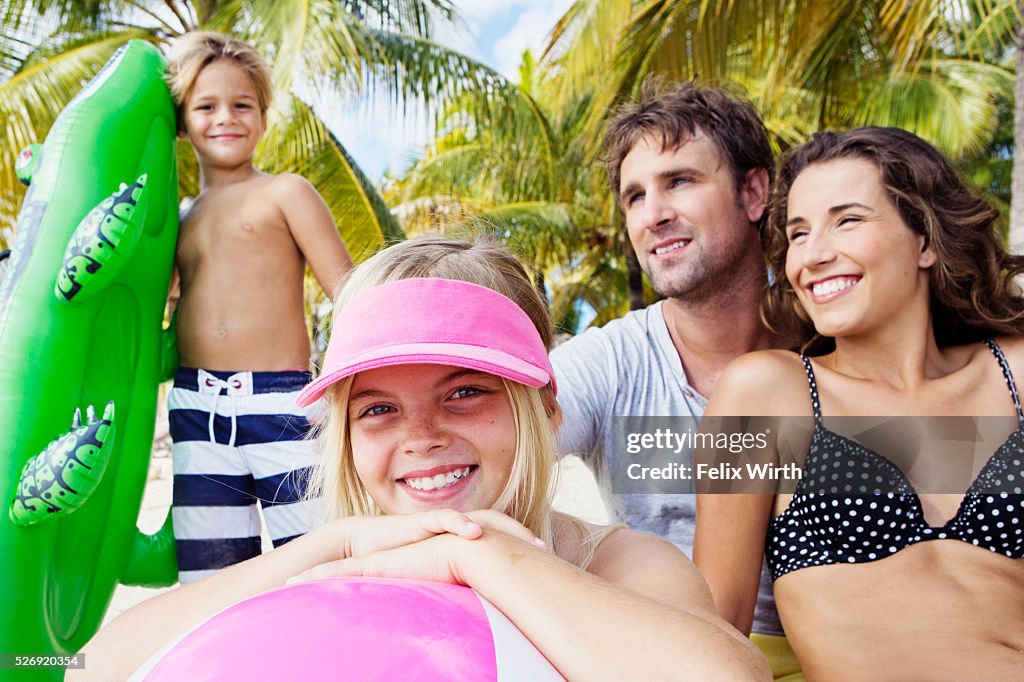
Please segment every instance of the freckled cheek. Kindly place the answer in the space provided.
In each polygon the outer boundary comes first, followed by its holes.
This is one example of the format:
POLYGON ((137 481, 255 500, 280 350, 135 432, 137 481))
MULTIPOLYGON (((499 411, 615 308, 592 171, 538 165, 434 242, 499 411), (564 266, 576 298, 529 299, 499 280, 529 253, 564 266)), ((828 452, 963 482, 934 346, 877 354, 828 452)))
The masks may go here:
POLYGON ((517 442, 517 435, 514 429, 510 429, 501 434, 501 440, 497 442, 495 450, 500 453, 500 468, 503 472, 503 484, 512 470, 515 457, 517 442))
POLYGON ((373 439, 353 433, 350 438, 351 455, 353 459, 353 467, 358 477, 365 483, 371 483, 386 476, 389 462, 382 445, 373 439))

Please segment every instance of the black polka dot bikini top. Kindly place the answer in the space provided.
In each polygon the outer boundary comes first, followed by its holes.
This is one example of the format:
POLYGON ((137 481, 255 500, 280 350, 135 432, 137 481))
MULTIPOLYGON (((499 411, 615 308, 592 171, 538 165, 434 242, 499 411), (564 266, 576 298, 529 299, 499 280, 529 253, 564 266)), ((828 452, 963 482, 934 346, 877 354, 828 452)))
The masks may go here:
POLYGON ((802 477, 787 508, 769 524, 765 554, 773 579, 802 568, 843 563, 864 563, 882 559, 918 542, 941 539, 957 539, 1012 558, 1024 558, 1024 416, 1014 380, 1002 351, 993 339, 986 341, 998 361, 1016 408, 1019 426, 992 455, 965 494, 955 515, 941 528, 927 525, 918 495, 903 472, 887 458, 822 426, 819 398, 810 359, 801 355, 806 370, 814 415, 814 430, 802 477), (835 492, 810 492, 828 481, 840 482, 835 492))

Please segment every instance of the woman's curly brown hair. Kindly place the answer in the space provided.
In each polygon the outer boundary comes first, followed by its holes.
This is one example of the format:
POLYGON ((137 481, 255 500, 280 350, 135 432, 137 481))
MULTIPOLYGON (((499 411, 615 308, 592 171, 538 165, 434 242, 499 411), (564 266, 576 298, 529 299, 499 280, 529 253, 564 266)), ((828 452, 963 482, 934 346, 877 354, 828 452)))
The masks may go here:
POLYGON ((883 186, 909 228, 925 237, 925 244, 935 249, 936 263, 929 270, 932 323, 937 344, 941 347, 971 343, 998 334, 1024 335, 1024 299, 1014 279, 1024 271, 1024 256, 1008 254, 994 226, 999 212, 972 192, 941 153, 916 135, 897 128, 866 127, 840 133, 830 132, 815 134, 809 142, 786 153, 780 162, 767 227, 761 237, 772 277, 760 312, 766 325, 810 354, 826 353, 834 348, 834 339, 818 335, 785 275, 787 245, 786 228, 788 194, 797 176, 812 164, 847 158, 865 159, 881 170, 883 186))

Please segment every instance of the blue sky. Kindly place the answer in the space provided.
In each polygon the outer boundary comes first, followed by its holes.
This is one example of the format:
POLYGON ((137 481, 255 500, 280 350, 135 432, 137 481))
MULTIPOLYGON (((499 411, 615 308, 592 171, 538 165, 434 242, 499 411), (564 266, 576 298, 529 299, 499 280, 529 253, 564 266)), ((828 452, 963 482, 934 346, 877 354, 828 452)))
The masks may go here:
MULTIPOLYGON (((551 29, 572 3, 572 0, 454 0, 462 19, 461 26, 441 27, 434 36, 438 42, 480 61, 513 79, 517 78, 518 65, 523 51, 529 47, 539 57, 551 29)), ((399 173, 415 158, 430 138, 431 124, 421 107, 413 105, 396 112, 384 102, 363 100, 342 111, 332 112, 319 109, 320 114, 367 175, 375 182, 379 182, 387 168, 399 173)))

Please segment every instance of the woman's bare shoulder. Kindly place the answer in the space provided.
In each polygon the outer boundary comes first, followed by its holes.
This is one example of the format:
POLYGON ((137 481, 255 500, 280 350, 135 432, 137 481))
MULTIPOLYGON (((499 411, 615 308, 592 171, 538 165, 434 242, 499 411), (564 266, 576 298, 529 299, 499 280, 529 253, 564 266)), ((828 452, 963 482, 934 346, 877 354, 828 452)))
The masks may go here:
POLYGON ((746 375, 761 374, 770 377, 777 378, 797 372, 803 373, 803 363, 800 355, 792 351, 780 349, 757 350, 742 355, 728 365, 726 373, 742 373, 746 375))
POLYGON ((746 354, 731 362, 721 376, 709 402, 707 413, 722 415, 773 416, 803 415, 809 408, 807 375, 802 359, 798 354, 784 350, 763 350, 746 354))

